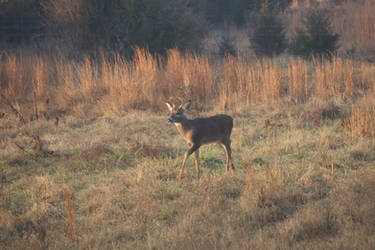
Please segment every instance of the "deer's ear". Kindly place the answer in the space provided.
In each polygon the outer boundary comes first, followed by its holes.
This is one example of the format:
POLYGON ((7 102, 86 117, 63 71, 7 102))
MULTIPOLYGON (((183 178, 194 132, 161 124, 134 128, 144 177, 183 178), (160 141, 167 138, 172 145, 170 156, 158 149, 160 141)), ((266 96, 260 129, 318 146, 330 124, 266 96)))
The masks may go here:
POLYGON ((164 104, 166 104, 170 112, 172 112, 174 107, 174 105, 167 102, 164 104))
POLYGON ((191 100, 190 100, 185 104, 184 108, 185 110, 189 109, 191 104, 191 100))

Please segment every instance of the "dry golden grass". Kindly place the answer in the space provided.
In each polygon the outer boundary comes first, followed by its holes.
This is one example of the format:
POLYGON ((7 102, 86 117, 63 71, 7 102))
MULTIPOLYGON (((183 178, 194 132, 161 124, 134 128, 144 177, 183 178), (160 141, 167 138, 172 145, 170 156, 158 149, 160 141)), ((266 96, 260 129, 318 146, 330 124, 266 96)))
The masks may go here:
POLYGON ((236 58, 229 56, 220 61, 212 62, 209 57, 190 54, 182 54, 176 50, 168 51, 166 59, 153 56, 145 50, 136 48, 133 61, 128 61, 118 55, 108 58, 103 56, 96 60, 85 58, 81 61, 73 61, 63 57, 57 58, 42 56, 21 56, 9 55, 1 62, 1 89, 3 102, 7 103, 3 112, 15 112, 21 114, 26 121, 42 117, 49 119, 59 119, 60 114, 69 113, 79 117, 117 114, 130 109, 142 109, 161 110, 164 101, 182 102, 189 99, 196 103, 196 110, 231 110, 236 112, 256 104, 278 105, 282 103, 303 103, 315 99, 343 98, 349 104, 354 104, 355 100, 366 95, 372 95, 375 90, 373 80, 375 72, 374 66, 336 57, 329 60, 316 58, 312 63, 292 58, 282 63, 276 60, 263 59, 252 63, 240 57, 236 58))
POLYGON ((221 109, 229 108, 234 109, 240 106, 247 106, 258 103, 266 103, 273 104, 277 103, 281 97, 282 73, 283 73, 275 63, 267 59, 260 61, 258 61, 254 64, 247 63, 244 58, 235 58, 230 56, 224 59, 222 66, 224 74, 221 81, 219 101, 221 109))
POLYGON ((316 60, 312 63, 292 58, 286 61, 268 60, 248 62, 243 58, 230 57, 214 62, 208 57, 169 51, 166 58, 153 57, 146 50, 136 49, 134 62, 117 56, 107 58, 103 56, 96 61, 85 57, 82 61, 73 61, 66 58, 10 56, 0 63, 2 98, 0 108, 0 249, 54 249, 58 248, 107 249, 314 249, 370 249, 375 247, 374 219, 375 205, 374 139, 375 129, 373 101, 375 69, 372 65, 334 58, 330 61, 316 60), (170 98, 174 101, 193 100, 192 113, 205 116, 224 111, 234 117, 235 123, 232 135, 233 159, 237 169, 233 175, 224 175, 225 153, 216 145, 201 147, 202 178, 196 179, 191 158, 187 163, 189 172, 182 182, 176 178, 186 146, 175 128, 167 122, 167 112, 162 102, 170 98))
POLYGON ((316 61, 314 66, 315 70, 316 81, 315 88, 315 95, 325 98, 329 98, 335 96, 353 97, 356 91, 361 89, 354 85, 354 66, 352 61, 348 60, 344 61, 343 59, 339 58, 334 58, 331 60, 322 60, 316 61))
POLYGON ((251 113, 235 117, 236 125, 232 135, 235 164, 238 170, 232 175, 224 175, 225 153, 216 145, 201 148, 203 174, 200 180, 196 179, 192 160, 188 162, 188 174, 183 182, 177 180, 178 167, 186 147, 174 128, 166 122, 167 116, 141 111, 132 111, 121 117, 111 117, 85 120, 69 117, 56 129, 51 121, 33 121, 26 126, 30 133, 38 131, 49 150, 55 153, 46 157, 38 152, 25 153, 16 148, 12 149, 14 141, 27 143, 28 137, 17 130, 6 129, 6 142, 1 142, 1 186, 0 213, 1 248, 10 249, 101 248, 205 249, 209 248, 254 249, 299 249, 303 247, 310 249, 342 249, 342 247, 367 249, 374 247, 373 215, 374 209, 374 188, 373 151, 375 146, 372 138, 364 138, 360 141, 343 140, 345 136, 338 118, 322 118, 321 126, 313 126, 314 121, 297 116, 310 102, 292 109, 282 109, 274 110, 260 106, 251 113), (270 127, 264 128, 264 119, 270 119, 270 127), (307 123, 311 123, 311 129, 302 129, 307 123))
POLYGON ((295 102, 302 102, 307 100, 305 99, 309 96, 308 75, 308 71, 307 64, 300 59, 295 59, 297 60, 291 60, 288 66, 288 76, 289 90, 290 98, 295 102))
POLYGON ((32 101, 34 92, 38 96, 39 105, 48 99, 51 105, 57 105, 61 110, 70 111, 76 104, 93 104, 99 107, 101 111, 110 110, 118 112, 124 109, 150 109, 157 110, 163 101, 173 98, 179 101, 193 99, 198 105, 199 109, 217 106, 222 110, 227 108, 231 109, 241 106, 247 106, 257 103, 275 104, 286 97, 296 102, 306 101, 309 97, 328 98, 333 96, 352 97, 360 91, 365 91, 369 88, 373 89, 372 82, 367 80, 368 74, 373 74, 374 70, 371 66, 337 58, 330 60, 314 60, 313 65, 300 59, 296 60, 292 58, 283 65, 274 60, 265 59, 251 63, 242 58, 227 57, 220 62, 211 62, 207 56, 199 56, 192 54, 181 55, 177 50, 170 50, 165 59, 153 56, 146 51, 138 48, 135 52, 134 61, 128 61, 116 55, 111 58, 102 57, 96 61, 85 57, 82 61, 72 61, 65 58, 50 58, 45 56, 33 57, 26 56, 20 57, 11 55, 2 61, 1 69, 2 89, 3 94, 17 103, 21 100, 24 104, 21 109, 27 107, 27 100, 32 101))
POLYGON ((346 134, 352 138, 356 138, 364 136, 372 137, 375 136, 375 105, 374 101, 372 97, 368 97, 360 102, 352 105, 352 108, 349 116, 344 118, 343 119, 344 128, 346 132, 346 134))

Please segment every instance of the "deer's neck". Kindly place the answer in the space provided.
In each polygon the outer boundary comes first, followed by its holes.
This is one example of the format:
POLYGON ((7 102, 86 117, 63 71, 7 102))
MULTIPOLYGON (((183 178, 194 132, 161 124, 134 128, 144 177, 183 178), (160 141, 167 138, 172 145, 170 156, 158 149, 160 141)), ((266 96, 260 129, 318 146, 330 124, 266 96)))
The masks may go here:
POLYGON ((192 129, 191 128, 190 120, 189 120, 186 118, 182 119, 181 122, 175 123, 174 123, 180 133, 183 137, 185 137, 190 133, 188 132, 192 129))

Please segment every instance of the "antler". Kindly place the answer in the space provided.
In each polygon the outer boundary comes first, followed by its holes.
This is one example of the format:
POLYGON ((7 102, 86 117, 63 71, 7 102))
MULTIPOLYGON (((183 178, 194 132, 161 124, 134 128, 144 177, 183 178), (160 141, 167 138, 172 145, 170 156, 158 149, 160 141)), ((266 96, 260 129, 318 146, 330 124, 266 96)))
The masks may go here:
POLYGON ((175 106, 172 102, 172 104, 168 102, 165 102, 165 103, 171 112, 174 108, 175 108, 175 106))
POLYGON ((179 109, 185 109, 186 110, 187 108, 188 110, 191 104, 191 100, 189 100, 189 101, 184 104, 183 102, 179 107, 179 109), (183 107, 184 106, 186 107, 183 107))

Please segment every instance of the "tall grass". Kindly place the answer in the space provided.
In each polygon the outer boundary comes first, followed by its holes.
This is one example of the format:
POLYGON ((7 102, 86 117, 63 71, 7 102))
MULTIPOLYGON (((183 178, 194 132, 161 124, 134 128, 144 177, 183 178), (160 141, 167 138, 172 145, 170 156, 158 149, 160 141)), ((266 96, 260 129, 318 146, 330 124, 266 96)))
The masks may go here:
POLYGON ((158 95, 160 87, 157 86, 158 81, 157 80, 159 70, 158 61, 149 53, 141 49, 136 49, 134 59, 131 63, 116 55, 113 60, 102 57, 100 62, 98 62, 101 66, 101 73, 97 80, 101 81, 104 92, 105 100, 110 103, 112 107, 123 108, 141 108, 148 107, 157 102, 158 95))
POLYGON ((334 58, 333 60, 329 60, 323 59, 324 60, 315 61, 314 65, 316 81, 315 86, 315 95, 322 97, 342 96, 351 97, 354 95, 356 89, 354 85, 354 81, 353 77, 354 71, 354 65, 352 61, 348 60, 344 61, 343 59, 339 58, 334 58))
POLYGON ((7 56, 1 61, 0 130, 1 179, 0 212, 0 248, 8 249, 90 248, 211 249, 217 248, 230 249, 373 249, 374 243, 374 150, 375 122, 374 89, 375 67, 369 64, 340 59, 305 61, 301 59, 247 61, 241 57, 227 57, 220 61, 211 61, 210 57, 184 54, 172 49, 165 58, 154 57, 145 50, 136 49, 134 60, 127 60, 117 55, 110 57, 101 56, 97 59, 84 58, 78 61, 59 56, 7 56), (163 101, 181 102, 191 98, 198 109, 226 109, 234 113, 253 108, 251 114, 235 115, 236 125, 232 136, 235 162, 239 169, 232 175, 223 175, 224 153, 216 146, 202 148, 201 155, 204 174, 197 180, 191 167, 185 180, 177 181, 176 175, 186 147, 175 128, 167 124, 164 115, 136 110, 125 115, 90 119, 90 112, 100 115, 130 109, 165 110, 163 101), (80 117, 67 116, 55 123, 42 119, 20 126, 9 113, 23 112, 18 118, 26 120, 39 113, 39 117, 58 117, 60 110, 80 117), (281 107, 278 109, 267 109, 260 103, 281 107))
POLYGON ((273 104, 278 102, 281 96, 282 80, 282 76, 283 72, 279 69, 279 66, 269 59, 260 60, 253 64, 246 62, 244 58, 227 57, 222 63, 223 71, 223 75, 221 79, 220 92, 219 97, 222 109, 227 107, 234 108, 240 106, 249 105, 259 103, 268 103, 273 104))
POLYGON ((309 95, 308 75, 308 71, 307 64, 303 61, 300 59, 296 59, 298 60, 291 60, 291 61, 288 66, 288 74, 289 92, 290 98, 296 102, 304 102, 309 95))
POLYGON ((372 76, 374 72, 373 66, 336 57, 329 60, 316 58, 313 63, 299 59, 290 58, 287 62, 282 64, 275 60, 266 59, 250 62, 241 57, 229 56, 220 61, 213 62, 208 56, 199 56, 195 54, 182 54, 176 50, 170 50, 165 58, 151 55, 147 50, 135 48, 133 60, 127 60, 117 55, 110 57, 101 56, 97 59, 84 58, 80 61, 70 60, 62 56, 23 56, 9 55, 2 60, 0 66, 1 92, 25 111, 36 94, 41 112, 52 112, 57 109, 67 112, 82 109, 78 114, 85 115, 85 109, 96 110, 99 116, 108 112, 119 112, 130 109, 161 109, 164 101, 182 102, 191 99, 199 110, 216 107, 221 110, 239 108, 261 103, 268 104, 276 104, 282 101, 305 102, 310 98, 320 98, 325 99, 335 97, 348 98, 373 93, 372 76), (50 105, 42 105, 45 101, 50 105))
POLYGON ((352 105, 351 111, 349 116, 343 119, 343 123, 346 134, 352 138, 355 138, 365 136, 370 137, 375 136, 375 103, 373 98, 367 97, 359 102, 352 105))
POLYGON ((194 54, 188 54, 183 55, 177 50, 170 50, 167 55, 164 67, 160 67, 160 80, 164 82, 161 86, 165 87, 163 94, 164 98, 180 101, 183 99, 194 99, 201 108, 205 105, 209 105, 211 99, 214 99, 218 93, 215 84, 215 77, 214 75, 215 65, 209 63, 209 58, 205 56, 198 56, 194 54))

